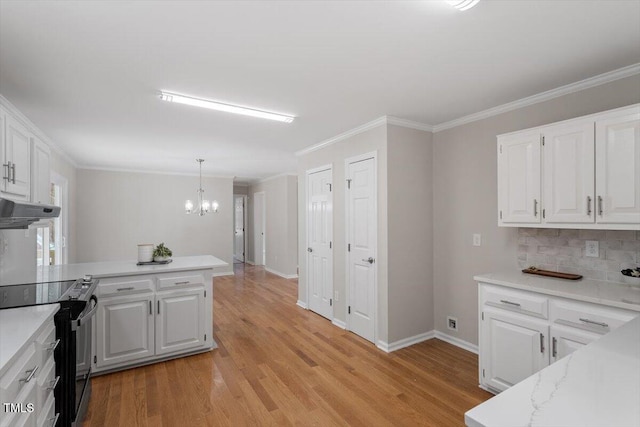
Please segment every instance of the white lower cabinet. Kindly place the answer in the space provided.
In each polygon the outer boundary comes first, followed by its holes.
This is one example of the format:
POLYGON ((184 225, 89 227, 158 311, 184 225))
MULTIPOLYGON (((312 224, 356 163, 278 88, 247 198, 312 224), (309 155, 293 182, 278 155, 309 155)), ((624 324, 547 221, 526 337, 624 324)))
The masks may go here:
POLYGON ((533 374, 548 365, 548 350, 545 344, 548 334, 549 326, 543 321, 534 318, 528 319, 521 315, 511 313, 507 311, 501 312, 497 310, 487 309, 484 314, 483 342, 488 343, 488 348, 484 349, 487 362, 483 366, 481 376, 485 384, 498 391, 502 391, 533 374))
POLYGON ((154 355, 154 318, 153 311, 154 295, 150 293, 145 294, 105 298, 99 300, 97 316, 97 357, 96 366, 101 367, 133 361, 154 355))
POLYGON ((570 354, 581 347, 599 338, 637 316, 637 312, 537 293, 489 284, 479 283, 479 378, 481 387, 493 392, 500 392, 536 373, 546 366, 570 354))
POLYGON ((98 310, 95 325, 95 372, 125 368, 195 351, 212 348, 212 288, 210 271, 197 271, 196 274, 185 276, 185 272, 101 279, 98 289, 98 310))

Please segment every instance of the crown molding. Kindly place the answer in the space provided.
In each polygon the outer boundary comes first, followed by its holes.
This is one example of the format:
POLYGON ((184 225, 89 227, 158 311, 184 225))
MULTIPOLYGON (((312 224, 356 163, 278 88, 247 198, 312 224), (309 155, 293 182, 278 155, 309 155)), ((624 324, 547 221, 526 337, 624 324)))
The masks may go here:
POLYGON ((433 126, 433 132, 435 133, 462 125, 494 116, 528 106, 587 89, 635 75, 640 74, 640 63, 632 65, 608 72, 576 82, 511 102, 449 121, 433 126))
POLYGON ((4 96, 0 93, 0 105, 7 110, 9 114, 10 114, 38 138, 45 143, 54 151, 74 167, 77 168, 78 166, 77 162, 65 151, 56 143, 52 140, 43 132, 27 117, 14 105, 4 96))
POLYGON ((422 123, 391 116, 383 116, 340 134, 312 146, 296 152, 295 155, 298 157, 313 152, 341 141, 374 128, 384 125, 392 125, 431 132, 433 131, 433 126, 422 123))
MULTIPOLYGON (((146 170, 131 168, 105 167, 99 166, 81 165, 76 167, 81 170, 97 171, 119 173, 133 173, 148 174, 172 176, 198 177, 199 173, 172 172, 153 170, 146 170)), ((202 178, 229 179, 233 180, 235 176, 233 175, 214 175, 202 174, 202 178)))
POLYGON ((252 184, 249 185, 253 185, 270 181, 278 178, 290 176, 295 176, 295 177, 299 176, 295 173, 281 173, 276 175, 261 179, 252 183, 252 184))

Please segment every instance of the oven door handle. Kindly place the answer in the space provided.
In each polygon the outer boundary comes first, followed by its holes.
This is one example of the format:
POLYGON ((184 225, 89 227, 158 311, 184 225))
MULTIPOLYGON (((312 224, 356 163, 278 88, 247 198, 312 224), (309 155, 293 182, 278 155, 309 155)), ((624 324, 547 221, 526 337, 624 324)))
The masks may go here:
POLYGON ((97 297, 94 295, 92 295, 89 300, 94 302, 93 308, 83 316, 72 322, 72 330, 75 331, 84 324, 92 317, 94 316, 97 311, 98 306, 97 308, 98 301, 97 297))

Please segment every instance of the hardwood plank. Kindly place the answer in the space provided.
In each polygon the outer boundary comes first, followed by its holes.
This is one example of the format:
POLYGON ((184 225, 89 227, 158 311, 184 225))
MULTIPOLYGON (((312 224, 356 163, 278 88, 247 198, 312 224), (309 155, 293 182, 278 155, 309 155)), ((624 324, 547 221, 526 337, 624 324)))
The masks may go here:
POLYGON ((436 339, 430 340, 386 355, 368 341, 334 326, 324 318, 297 306, 297 281, 284 279, 266 272, 263 268, 234 264, 235 276, 214 278, 214 336, 219 348, 211 352, 92 378, 93 393, 84 427, 105 426, 294 426, 306 425, 371 426, 451 426, 464 424, 463 413, 492 396, 477 387, 478 360, 476 355, 436 339))

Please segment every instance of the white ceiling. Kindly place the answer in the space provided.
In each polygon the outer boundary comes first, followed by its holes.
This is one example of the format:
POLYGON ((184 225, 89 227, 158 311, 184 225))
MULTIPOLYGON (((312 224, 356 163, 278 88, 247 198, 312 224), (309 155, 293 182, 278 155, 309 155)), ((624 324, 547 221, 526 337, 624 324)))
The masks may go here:
POLYGON ((0 91, 82 167, 196 173, 195 157, 206 158, 203 168, 207 175, 234 175, 248 181, 295 170, 295 152, 381 116, 388 115, 434 125, 619 68, 640 62, 640 1, 506 1, 484 0, 468 12, 460 12, 439 1, 117 1, 0 1, 0 91), (292 125, 162 102, 156 96, 160 89, 298 116, 292 125))

